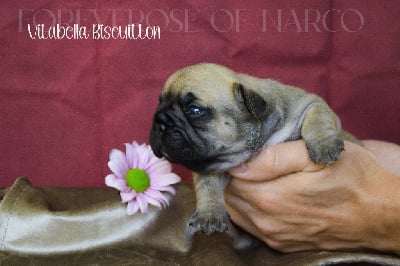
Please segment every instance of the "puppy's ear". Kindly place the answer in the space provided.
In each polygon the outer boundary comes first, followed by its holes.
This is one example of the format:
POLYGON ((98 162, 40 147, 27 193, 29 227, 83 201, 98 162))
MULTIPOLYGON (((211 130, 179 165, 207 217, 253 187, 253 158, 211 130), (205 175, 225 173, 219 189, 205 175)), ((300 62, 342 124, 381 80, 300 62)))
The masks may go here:
POLYGON ((251 90, 246 89, 239 83, 234 83, 233 86, 233 91, 234 97, 239 107, 244 106, 247 110, 254 118, 259 119, 263 117, 266 113, 267 105, 266 101, 258 94, 255 92, 251 90))

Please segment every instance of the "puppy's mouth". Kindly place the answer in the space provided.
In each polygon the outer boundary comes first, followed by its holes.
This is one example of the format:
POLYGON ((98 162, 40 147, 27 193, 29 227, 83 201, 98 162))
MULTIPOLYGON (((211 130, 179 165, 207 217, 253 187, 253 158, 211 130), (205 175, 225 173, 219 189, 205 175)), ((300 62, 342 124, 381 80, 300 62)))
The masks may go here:
POLYGON ((195 155, 193 151, 188 149, 176 149, 170 150, 165 148, 162 144, 156 153, 158 157, 163 157, 169 161, 183 166, 195 172, 207 172, 213 170, 220 169, 219 165, 224 163, 225 161, 220 159, 216 157, 210 157, 198 155, 195 155))
POLYGON ((160 156, 158 157, 163 157, 169 161, 173 162, 177 162, 175 161, 174 161, 173 157, 168 154, 169 153, 165 151, 161 148, 159 151, 160 156))
MULTIPOLYGON (((177 163, 184 166, 189 169, 195 172, 199 173, 220 172, 224 170, 221 166, 225 162, 221 160, 216 158, 203 158, 205 159, 201 159, 189 160, 191 159, 185 160, 179 160, 177 161, 171 160, 171 162, 177 163)), ((169 160, 167 157, 166 158, 169 160)))
MULTIPOLYGON (((170 162, 185 166, 187 168, 192 171, 199 173, 218 173, 223 172, 229 169, 238 165, 243 162, 243 155, 246 156, 246 152, 235 154, 231 154, 231 156, 226 155, 216 156, 210 156, 206 157, 198 156, 190 157, 192 156, 182 156, 176 157, 172 155, 165 151, 161 147, 160 151, 161 155, 170 162)), ((176 152, 179 153, 179 151, 176 152)))

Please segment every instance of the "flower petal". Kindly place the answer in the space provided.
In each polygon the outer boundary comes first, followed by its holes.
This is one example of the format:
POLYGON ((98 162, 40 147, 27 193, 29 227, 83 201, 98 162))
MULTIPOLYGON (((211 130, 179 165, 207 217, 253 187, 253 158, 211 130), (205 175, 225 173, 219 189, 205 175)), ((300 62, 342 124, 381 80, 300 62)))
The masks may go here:
POLYGON ((132 190, 128 192, 121 192, 120 194, 122 201, 123 202, 125 203, 130 201, 134 199, 137 195, 138 194, 134 191, 132 190))
POLYGON ((136 165, 134 166, 135 155, 136 157, 137 155, 133 145, 129 143, 127 143, 125 144, 126 148, 126 157, 127 165, 128 169, 135 168, 136 168, 136 165))
POLYGON ((148 204, 146 200, 144 199, 142 194, 140 193, 138 193, 136 198, 137 204, 138 204, 141 211, 143 213, 147 212, 148 206, 148 204))
POLYGON ((153 187, 152 185, 151 188, 155 190, 168 192, 172 194, 173 195, 177 194, 176 193, 175 187, 174 189, 172 186, 155 187, 153 187))
POLYGON ((165 173, 167 174, 159 175, 150 175, 151 183, 152 187, 154 184, 154 186, 159 187, 166 186, 177 183, 181 181, 181 178, 177 175, 174 173, 165 173))
POLYGON ((140 168, 145 169, 147 168, 147 166, 152 154, 151 155, 151 151, 150 147, 146 147, 142 145, 139 149, 138 147, 138 152, 140 152, 140 155, 138 159, 138 163, 140 168))
POLYGON ((126 186, 126 184, 125 180, 121 179, 117 177, 113 174, 106 175, 105 182, 107 186, 115 188, 121 191, 126 191, 130 189, 126 186))
POLYGON ((150 164, 148 165, 151 165, 157 162, 164 161, 169 162, 167 161, 163 158, 159 158, 155 156, 153 150, 151 150, 150 155, 151 153, 151 157, 148 163, 150 164))
POLYGON ((146 191, 148 196, 160 202, 163 206, 167 206, 169 205, 169 201, 160 191, 154 190, 150 188, 146 191))
POLYGON ((128 168, 125 155, 124 154, 124 153, 119 150, 115 149, 113 149, 110 153, 110 160, 108 163, 108 165, 111 171, 119 178, 125 178, 125 175, 128 169, 128 168))
POLYGON ((146 194, 148 194, 146 190, 143 194, 144 197, 147 202, 155 206, 160 208, 162 207, 160 201, 157 200, 153 198, 148 195, 146 194))
POLYGON ((140 146, 135 142, 132 143, 127 145, 130 146, 129 150, 126 151, 130 153, 127 153, 127 156, 129 156, 129 160, 130 164, 129 167, 132 168, 142 168, 142 166, 140 164, 141 151, 139 149, 140 146))
POLYGON ((171 164, 167 161, 159 159, 160 158, 154 157, 158 160, 151 160, 148 165, 147 169, 144 170, 150 174, 159 175, 171 172, 172 168, 171 164))
POLYGON ((136 201, 130 201, 129 203, 128 201, 127 210, 127 214, 130 215, 134 214, 138 211, 139 207, 139 206, 136 201))
POLYGON ((125 154, 121 151, 117 149, 112 149, 109 155, 110 161, 115 161, 125 165, 126 167, 126 158, 125 154))

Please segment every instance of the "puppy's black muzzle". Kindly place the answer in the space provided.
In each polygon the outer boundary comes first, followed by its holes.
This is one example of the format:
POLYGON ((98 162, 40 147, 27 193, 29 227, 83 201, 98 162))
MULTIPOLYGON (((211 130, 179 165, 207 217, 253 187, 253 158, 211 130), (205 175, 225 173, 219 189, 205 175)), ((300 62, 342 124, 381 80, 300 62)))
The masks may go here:
POLYGON ((160 111, 158 112, 157 112, 154 118, 154 126, 157 131, 160 135, 166 131, 164 130, 171 129, 174 125, 173 120, 171 116, 171 114, 169 114, 165 111, 160 111))
POLYGON ((150 143, 155 155, 159 157, 164 157, 170 161, 176 163, 183 165, 189 169, 196 172, 204 172, 210 164, 218 162, 218 158, 208 158, 205 153, 194 152, 193 148, 194 144, 190 141, 181 118, 168 111, 158 111, 153 118, 153 124, 150 137, 150 143))
POLYGON ((159 111, 155 114, 153 122, 153 126, 151 134, 151 145, 154 152, 157 156, 161 157, 163 156, 162 152, 167 153, 171 156, 176 156, 177 152, 185 147, 186 141, 183 134, 180 129, 176 126, 177 120, 172 111, 166 110, 162 110, 164 111, 159 111))

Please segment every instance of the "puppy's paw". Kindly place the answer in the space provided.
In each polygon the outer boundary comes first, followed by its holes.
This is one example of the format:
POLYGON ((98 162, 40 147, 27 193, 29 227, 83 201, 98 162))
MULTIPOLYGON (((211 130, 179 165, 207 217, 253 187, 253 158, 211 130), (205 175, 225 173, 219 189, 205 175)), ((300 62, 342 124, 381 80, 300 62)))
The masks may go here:
POLYGON ((316 163, 328 164, 337 160, 344 149, 344 143, 342 139, 341 139, 339 135, 332 135, 322 140, 306 140, 306 144, 311 160, 316 163))
POLYGON ((212 211, 200 212, 196 211, 190 219, 186 229, 186 238, 187 240, 191 239, 194 234, 199 231, 208 235, 219 232, 223 232, 228 231, 230 225, 229 214, 224 210, 218 211, 210 212, 212 211))

